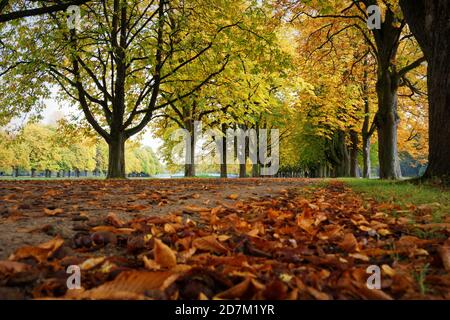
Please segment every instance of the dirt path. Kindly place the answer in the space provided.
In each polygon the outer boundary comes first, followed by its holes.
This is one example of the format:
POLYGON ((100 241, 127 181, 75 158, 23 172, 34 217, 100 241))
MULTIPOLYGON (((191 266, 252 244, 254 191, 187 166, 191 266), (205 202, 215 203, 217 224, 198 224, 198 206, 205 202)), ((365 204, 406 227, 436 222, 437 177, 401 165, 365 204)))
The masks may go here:
POLYGON ((221 204, 232 204, 261 197, 268 198, 276 196, 282 190, 299 188, 312 183, 312 180, 296 179, 216 179, 134 180, 124 181, 87 180, 31 181, 0 181, 0 208, 0 260, 5 259, 18 248, 25 245, 35 245, 49 240, 59 234, 64 240, 71 240, 76 232, 86 230, 101 223, 109 213, 115 213, 120 219, 127 221, 135 218, 179 212, 191 205, 213 208, 221 204), (63 212, 50 216, 44 212, 47 208, 50 212, 61 208, 63 212), (226 198, 231 195, 237 196, 235 200, 226 198))

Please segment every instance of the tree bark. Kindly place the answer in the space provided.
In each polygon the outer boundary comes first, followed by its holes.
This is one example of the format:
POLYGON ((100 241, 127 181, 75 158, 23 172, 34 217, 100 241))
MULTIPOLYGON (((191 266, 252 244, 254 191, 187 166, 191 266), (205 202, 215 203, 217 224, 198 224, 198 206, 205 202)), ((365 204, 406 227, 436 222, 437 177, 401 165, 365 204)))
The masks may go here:
POLYGON ((428 167, 424 175, 425 179, 440 177, 448 182, 450 181, 450 127, 449 123, 450 115, 450 1, 446 0, 401 0, 400 4, 404 12, 405 17, 412 31, 423 51, 428 64, 428 74, 427 78, 428 84, 429 112, 429 162, 428 167))
POLYGON ((196 173, 195 172, 195 143, 196 145, 195 129, 194 124, 192 120, 188 120, 186 121, 185 122, 185 126, 189 132, 190 136, 189 143, 190 144, 185 146, 187 147, 186 151, 187 155, 185 166, 185 177, 194 177, 196 173))
POLYGON ((363 155, 363 177, 366 178, 370 178, 371 176, 371 161, 370 157, 371 149, 371 145, 370 136, 364 135, 363 136, 363 145, 362 149, 363 155))
POLYGON ((125 136, 123 132, 112 132, 110 141, 108 141, 109 151, 109 157, 107 179, 126 179, 125 166, 125 140, 126 142, 125 136))
POLYGON ((227 128, 225 124, 223 124, 222 127, 222 134, 223 132, 222 141, 222 151, 221 149, 222 155, 222 160, 220 166, 220 174, 221 178, 227 178, 227 138, 226 136, 227 128))
POLYGON ((397 131, 399 119, 397 112, 397 106, 398 98, 397 94, 398 86, 398 81, 395 75, 392 75, 388 70, 389 67, 385 67, 381 66, 379 72, 377 85, 378 109, 376 121, 378 137, 378 153, 380 169, 380 179, 397 179, 401 178, 401 174, 400 165, 398 157, 397 136, 397 131))
POLYGON ((241 178, 245 178, 246 176, 246 163, 242 164, 239 164, 239 177, 241 178))
POLYGON ((351 146, 350 149, 350 176, 353 177, 360 177, 359 171, 358 158, 358 145, 359 141, 357 132, 353 130, 350 133, 351 146))
POLYGON ((376 127, 373 122, 371 125, 369 93, 368 65, 368 58, 366 57, 364 61, 364 74, 362 90, 364 95, 364 118, 362 130, 362 139, 363 169, 363 177, 369 179, 371 176, 371 160, 370 156, 371 148, 371 138, 376 127))

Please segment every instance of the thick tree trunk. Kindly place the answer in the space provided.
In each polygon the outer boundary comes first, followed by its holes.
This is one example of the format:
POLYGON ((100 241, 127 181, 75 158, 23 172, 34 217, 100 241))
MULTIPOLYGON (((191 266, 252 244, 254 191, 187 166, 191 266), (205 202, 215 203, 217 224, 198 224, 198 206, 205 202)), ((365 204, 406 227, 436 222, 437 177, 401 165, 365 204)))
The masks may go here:
POLYGON ((424 178, 433 178, 438 177, 450 182, 450 126, 449 122, 450 118, 450 1, 446 0, 401 0, 400 2, 406 18, 412 32, 418 41, 424 53, 428 63, 428 77, 429 117, 429 163, 424 178))
POLYGON ((399 119, 397 112, 397 93, 398 87, 397 80, 392 76, 390 74, 388 70, 381 70, 378 79, 377 87, 378 105, 378 109, 376 123, 377 123, 378 143, 378 153, 380 168, 380 179, 397 179, 401 178, 400 164, 398 159, 397 136, 397 130, 399 119))
POLYGON ((364 61, 364 73, 363 84, 362 89, 364 97, 364 118, 362 132, 362 143, 363 165, 363 177, 369 179, 371 175, 371 161, 370 157, 371 147, 371 137, 374 131, 375 127, 373 124, 371 125, 370 109, 369 94, 369 89, 368 68, 367 70, 368 62, 367 56, 364 61))
POLYGON ((260 165, 257 163, 252 165, 252 177, 259 177, 260 175, 260 165))
POLYGON ((359 141, 357 132, 352 130, 350 133, 351 146, 350 149, 350 176, 353 177, 360 177, 359 171, 358 158, 358 145, 359 141))
POLYGON ((185 167, 185 177, 195 177, 195 140, 193 124, 192 124, 190 132, 190 137, 189 146, 186 151, 189 154, 186 160, 185 167))
POLYGON ((370 157, 371 149, 371 145, 370 136, 364 135, 363 136, 363 144, 362 148, 363 158, 363 177, 366 178, 370 178, 371 174, 371 161, 370 157))
POLYGON ((222 151, 221 149, 222 155, 222 160, 220 166, 220 174, 221 178, 227 178, 227 142, 226 133, 227 129, 226 125, 222 125, 222 131, 223 135, 221 139, 222 139, 222 151))
POLYGON ((111 135, 111 139, 108 143, 109 149, 109 155, 108 168, 107 179, 126 179, 125 166, 125 142, 126 140, 123 132, 118 132, 111 135))
MULTIPOLYGON (((332 176, 335 177, 346 177, 350 176, 350 156, 346 145, 345 136, 344 132, 340 131, 335 134, 333 139, 329 148, 329 153, 328 157, 333 167, 333 171, 332 176)), ((317 176, 317 172, 315 172, 315 176, 317 176)))
POLYGON ((246 165, 245 163, 243 164, 239 164, 239 177, 241 178, 245 178, 246 176, 246 165))

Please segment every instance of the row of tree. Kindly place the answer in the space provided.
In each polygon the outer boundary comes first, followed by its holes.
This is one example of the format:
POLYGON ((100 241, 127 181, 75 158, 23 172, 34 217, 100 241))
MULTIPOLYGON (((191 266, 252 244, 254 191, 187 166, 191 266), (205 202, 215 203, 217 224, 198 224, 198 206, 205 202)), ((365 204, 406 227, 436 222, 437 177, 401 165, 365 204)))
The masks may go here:
MULTIPOLYGON (((0 132, 0 172, 4 175, 11 174, 17 176, 24 174, 34 177, 38 175, 68 177, 92 174, 98 176, 103 175, 107 172, 108 160, 108 146, 100 139, 77 132, 70 132, 67 128, 47 126, 36 124, 27 124, 19 133, 11 134, 0 132)), ((163 168, 151 148, 141 146, 137 141, 129 141, 126 155, 127 162, 126 173, 130 175, 141 175, 150 176, 161 172, 163 168)))
MULTIPOLYGON (((403 151, 421 163, 430 151, 426 177, 449 177, 449 142, 448 61, 445 57, 449 44, 449 12, 446 0, 397 1, 393 0, 271 1, 175 0, 92 0, 79 2, 82 14, 80 28, 70 28, 63 11, 72 1, 59 2, 60 7, 46 5, 46 1, 23 1, 19 7, 2 0, 0 12, 0 33, 2 37, 0 71, 2 102, 6 109, 2 114, 3 123, 19 113, 39 109, 39 102, 49 94, 51 88, 58 87, 61 98, 77 101, 87 122, 108 144, 108 178, 125 177, 125 142, 151 124, 165 141, 163 152, 168 161, 174 144, 169 135, 179 127, 193 134, 195 121, 203 121, 205 130, 214 128, 224 133, 228 129, 281 129, 281 155, 285 165, 317 170, 324 176, 357 176, 360 166, 365 177, 370 175, 371 146, 377 147, 380 178, 394 179, 401 178, 399 151, 403 151), (375 5, 381 18, 373 26, 367 25, 375 5), (36 19, 15 19, 47 13, 36 19)), ((187 164, 184 171, 188 177, 195 174, 194 164, 187 164)), ((252 173, 257 176, 261 163, 252 163, 252 173)), ((220 173, 226 177, 227 162, 225 158, 220 173)), ((249 150, 234 153, 246 160, 249 150)), ((245 177, 247 165, 241 164, 240 175, 245 177)), ((195 159, 195 148, 190 147, 190 158, 195 159)))

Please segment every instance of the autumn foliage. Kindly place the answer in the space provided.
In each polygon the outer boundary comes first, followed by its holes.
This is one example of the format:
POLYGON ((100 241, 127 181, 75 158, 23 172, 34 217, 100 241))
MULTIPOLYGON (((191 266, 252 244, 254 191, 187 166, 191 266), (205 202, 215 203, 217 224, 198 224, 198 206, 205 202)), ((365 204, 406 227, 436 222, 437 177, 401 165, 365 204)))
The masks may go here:
MULTIPOLYGON (((65 182, 61 190, 53 189, 54 185, 48 182, 20 183, 15 185, 4 183, 0 196, 3 201, 2 225, 13 225, 22 220, 60 219, 73 222, 71 233, 53 233, 53 239, 39 244, 19 247, 0 263, 0 283, 10 288, 0 293, 31 298, 97 299, 381 299, 450 298, 450 263, 449 220, 436 224, 430 220, 430 206, 412 206, 405 210, 391 203, 379 203, 356 194, 338 181, 319 188, 306 180, 295 179, 283 184, 280 179, 226 181, 187 180, 148 184, 142 181, 110 182, 65 182), (45 199, 55 199, 59 204, 65 195, 92 196, 86 205, 72 206, 68 203, 57 208, 45 208, 45 199), (366 271, 370 265, 380 266, 383 284, 380 290, 369 289, 366 284, 369 275, 366 271), (67 290, 68 265, 80 265, 82 289, 67 290), (269 194, 256 197, 243 194, 254 188, 267 188, 269 194), (428 239, 417 236, 418 232, 434 229, 435 237, 428 239), (24 206, 22 202, 24 196, 35 205, 31 208, 24 206), (414 214, 418 219, 413 225, 405 213, 414 214), (119 191, 123 196, 121 201, 110 197, 119 191), (169 210, 166 215, 157 214, 157 210, 169 210), (222 197, 214 203, 213 196, 222 197)), ((49 233, 47 226, 19 230, 29 234, 49 233)))

